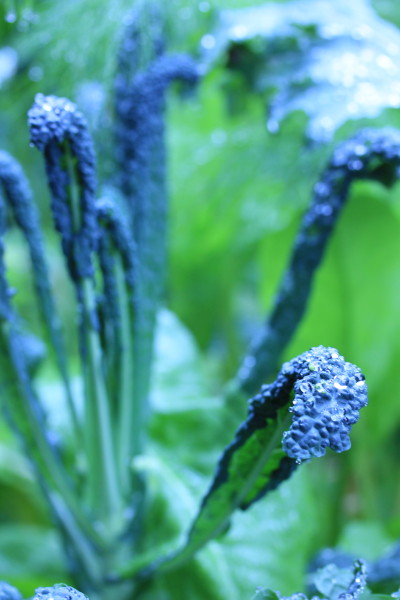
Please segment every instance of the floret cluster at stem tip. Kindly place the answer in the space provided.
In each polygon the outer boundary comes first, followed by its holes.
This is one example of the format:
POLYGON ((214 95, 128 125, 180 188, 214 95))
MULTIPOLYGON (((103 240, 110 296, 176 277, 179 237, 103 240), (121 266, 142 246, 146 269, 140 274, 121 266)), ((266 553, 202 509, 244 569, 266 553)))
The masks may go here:
POLYGON ((320 346, 312 349, 282 366, 281 373, 290 373, 294 370, 298 374, 294 387, 294 399, 289 409, 293 416, 292 423, 289 430, 284 433, 282 441, 285 452, 299 462, 324 455, 328 447, 337 452, 347 451, 351 446, 349 435, 351 428, 359 419, 359 410, 367 404, 367 388, 364 376, 359 368, 344 359, 335 348, 320 346))

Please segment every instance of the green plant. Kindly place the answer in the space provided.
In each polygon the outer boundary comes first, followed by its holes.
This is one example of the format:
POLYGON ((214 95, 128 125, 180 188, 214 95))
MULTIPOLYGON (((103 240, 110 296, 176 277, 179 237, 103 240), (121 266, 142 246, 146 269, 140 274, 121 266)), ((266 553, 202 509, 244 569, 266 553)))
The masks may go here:
MULTIPOLYGON (((101 597, 106 597, 107 580, 128 581, 117 593, 132 594, 136 571, 139 579, 171 568, 191 558, 202 546, 225 528, 233 511, 238 507, 245 508, 290 475, 297 461, 324 454, 327 444, 339 452, 349 447, 347 432, 358 417, 358 409, 366 404, 361 373, 341 358, 335 349, 316 348, 284 367, 277 380, 251 402, 249 418, 237 434, 236 440, 225 452, 212 485, 182 551, 164 559, 136 558, 133 564, 127 559, 140 539, 140 520, 144 506, 144 481, 131 467, 131 462, 142 452, 144 420, 142 405, 147 396, 147 386, 143 389, 140 366, 136 367, 132 338, 141 352, 141 338, 130 323, 147 318, 140 310, 140 302, 147 302, 147 296, 136 287, 145 261, 135 250, 116 205, 110 200, 95 200, 94 154, 83 117, 68 100, 38 95, 29 114, 32 142, 44 152, 55 225, 60 236, 68 273, 76 293, 79 344, 84 392, 84 413, 79 417, 71 393, 65 355, 48 280, 38 221, 23 175, 13 159, 3 155, 2 182, 16 221, 23 231, 30 248, 36 286, 58 366, 63 379, 75 444, 83 438, 84 471, 78 480, 68 464, 64 449, 52 444, 46 431, 45 416, 29 372, 25 339, 19 331, 19 321, 11 305, 3 254, 1 288, 3 327, 3 351, 10 364, 3 382, 5 410, 13 427, 24 442, 73 562, 81 564, 77 573, 83 586, 101 597), (293 408, 293 423, 290 427, 290 393, 295 384, 295 404, 302 402, 305 409, 293 408), (283 450, 278 450, 282 433, 284 438, 283 450)), ((5 211, 3 206, 2 232, 6 231, 5 211)))
MULTIPOLYGON (((286 480, 302 461, 324 454, 328 445, 338 452, 349 448, 348 432, 358 417, 358 409, 366 404, 364 376, 333 348, 317 347, 284 364, 276 379, 249 402, 249 415, 221 456, 212 484, 180 546, 173 526, 158 540, 151 520, 158 514, 151 483, 152 469, 166 472, 167 487, 174 485, 173 467, 168 472, 169 455, 158 457, 151 440, 145 439, 156 315, 165 279, 165 197, 163 131, 165 89, 172 77, 194 84, 200 71, 188 57, 163 55, 158 15, 149 12, 155 33, 147 47, 134 19, 127 37, 142 57, 131 73, 122 59, 116 84, 117 118, 115 131, 117 176, 97 199, 94 149, 86 124, 76 106, 67 99, 38 95, 29 114, 32 143, 44 154, 54 221, 60 239, 77 318, 77 343, 83 392, 83 408, 72 385, 71 371, 50 286, 39 223, 29 188, 18 164, 7 154, 0 155, 0 174, 8 209, 3 202, 0 218, 2 244, 8 225, 7 209, 28 243, 38 304, 43 314, 51 360, 58 369, 69 413, 70 438, 59 440, 47 422, 46 411, 37 390, 36 369, 42 358, 42 345, 28 334, 15 309, 5 267, 5 249, 2 245, 0 289, 4 367, 2 377, 4 411, 25 449, 64 543, 71 573, 78 585, 93 598, 140 597, 155 593, 159 580, 167 581, 171 573, 179 573, 170 592, 179 598, 180 572, 208 542, 223 535, 236 508, 246 509, 286 480)), ((392 186, 398 174, 399 148, 397 132, 363 132, 338 148, 315 190, 315 195, 301 227, 288 268, 270 317, 226 393, 227 409, 218 416, 236 427, 247 396, 256 392, 264 380, 274 376, 282 354, 303 315, 314 274, 353 180, 369 178, 392 186)), ((356 599, 361 594, 365 577, 363 563, 356 564, 353 581, 343 582, 342 593, 356 599)), ((41 588, 37 599, 48 596, 81 595, 70 588, 41 588)), ((268 590, 259 590, 256 597, 278 598, 279 594, 268 590)), ((317 588, 323 597, 335 598, 332 592, 317 588)))

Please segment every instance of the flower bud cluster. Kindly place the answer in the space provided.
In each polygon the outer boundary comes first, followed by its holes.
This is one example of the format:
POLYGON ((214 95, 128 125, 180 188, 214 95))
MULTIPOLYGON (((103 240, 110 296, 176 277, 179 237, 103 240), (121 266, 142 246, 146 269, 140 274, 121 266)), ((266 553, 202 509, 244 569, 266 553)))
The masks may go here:
POLYGON ((337 452, 348 450, 351 445, 349 435, 351 428, 359 419, 359 410, 367 404, 367 389, 362 372, 358 367, 344 360, 335 349, 319 346, 305 353, 290 363, 297 373, 297 379, 294 385, 294 399, 290 408, 293 418, 290 428, 283 436, 283 448, 288 455, 300 462, 307 460, 314 456, 323 456, 328 446, 337 452))
POLYGON ((52 95, 46 96, 40 93, 35 96, 35 101, 28 113, 28 119, 30 130, 31 144, 35 146, 42 151, 51 140, 55 139, 60 143, 67 137, 79 135, 79 131, 82 126, 86 126, 84 119, 74 103, 65 98, 52 95))
POLYGON ((37 94, 34 103, 28 113, 28 121, 30 130, 31 144, 44 153, 48 181, 51 192, 51 205, 55 226, 61 237, 63 251, 66 256, 71 277, 76 282, 83 278, 91 277, 93 273, 91 254, 96 244, 97 230, 95 207, 96 182, 97 178, 93 143, 84 117, 77 109, 76 105, 67 99, 49 95, 37 94), (75 223, 78 207, 72 208, 73 196, 72 188, 75 184, 79 189, 79 204, 80 224, 75 223))

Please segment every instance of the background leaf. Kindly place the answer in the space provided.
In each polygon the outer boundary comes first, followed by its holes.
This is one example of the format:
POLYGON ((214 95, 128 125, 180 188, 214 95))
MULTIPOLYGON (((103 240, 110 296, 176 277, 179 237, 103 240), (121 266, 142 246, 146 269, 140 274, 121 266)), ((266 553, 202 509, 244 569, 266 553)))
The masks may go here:
POLYGON ((4 524, 0 528, 0 579, 5 580, 18 587, 24 596, 31 596, 36 587, 59 581, 67 582, 68 578, 64 563, 64 557, 56 533, 46 528, 34 525, 4 524))
POLYGON ((377 16, 367 0, 356 0, 350 4, 342 0, 332 3, 326 0, 296 0, 283 4, 272 3, 239 11, 224 11, 220 18, 220 27, 216 31, 210 54, 219 56, 221 52, 226 54, 229 68, 240 73, 252 90, 269 97, 269 115, 267 124, 270 132, 276 132, 282 120, 290 113, 297 110, 304 111, 308 117, 307 134, 312 140, 328 140, 334 131, 347 120, 376 117, 383 109, 400 106, 400 84, 396 84, 400 74, 396 59, 400 46, 400 38, 397 28, 377 16))

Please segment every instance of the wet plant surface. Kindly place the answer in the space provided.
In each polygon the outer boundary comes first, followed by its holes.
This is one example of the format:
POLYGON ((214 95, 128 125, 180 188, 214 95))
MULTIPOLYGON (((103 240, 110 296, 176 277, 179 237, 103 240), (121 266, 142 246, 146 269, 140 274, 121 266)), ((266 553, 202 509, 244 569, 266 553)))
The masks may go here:
POLYGON ((85 20, 77 4, 7 3, 0 11, 4 43, 0 50, 0 132, 3 149, 0 154, 0 398, 4 419, 0 449, 0 579, 0 600, 36 600, 183 598, 299 600, 382 600, 399 589, 399 461, 398 298, 400 265, 398 187, 400 148, 396 57, 400 47, 394 9, 357 0, 354 4, 301 0, 252 6, 248 2, 165 6, 156 2, 85 3, 85 20), (91 49, 108 41, 102 64, 91 49))

